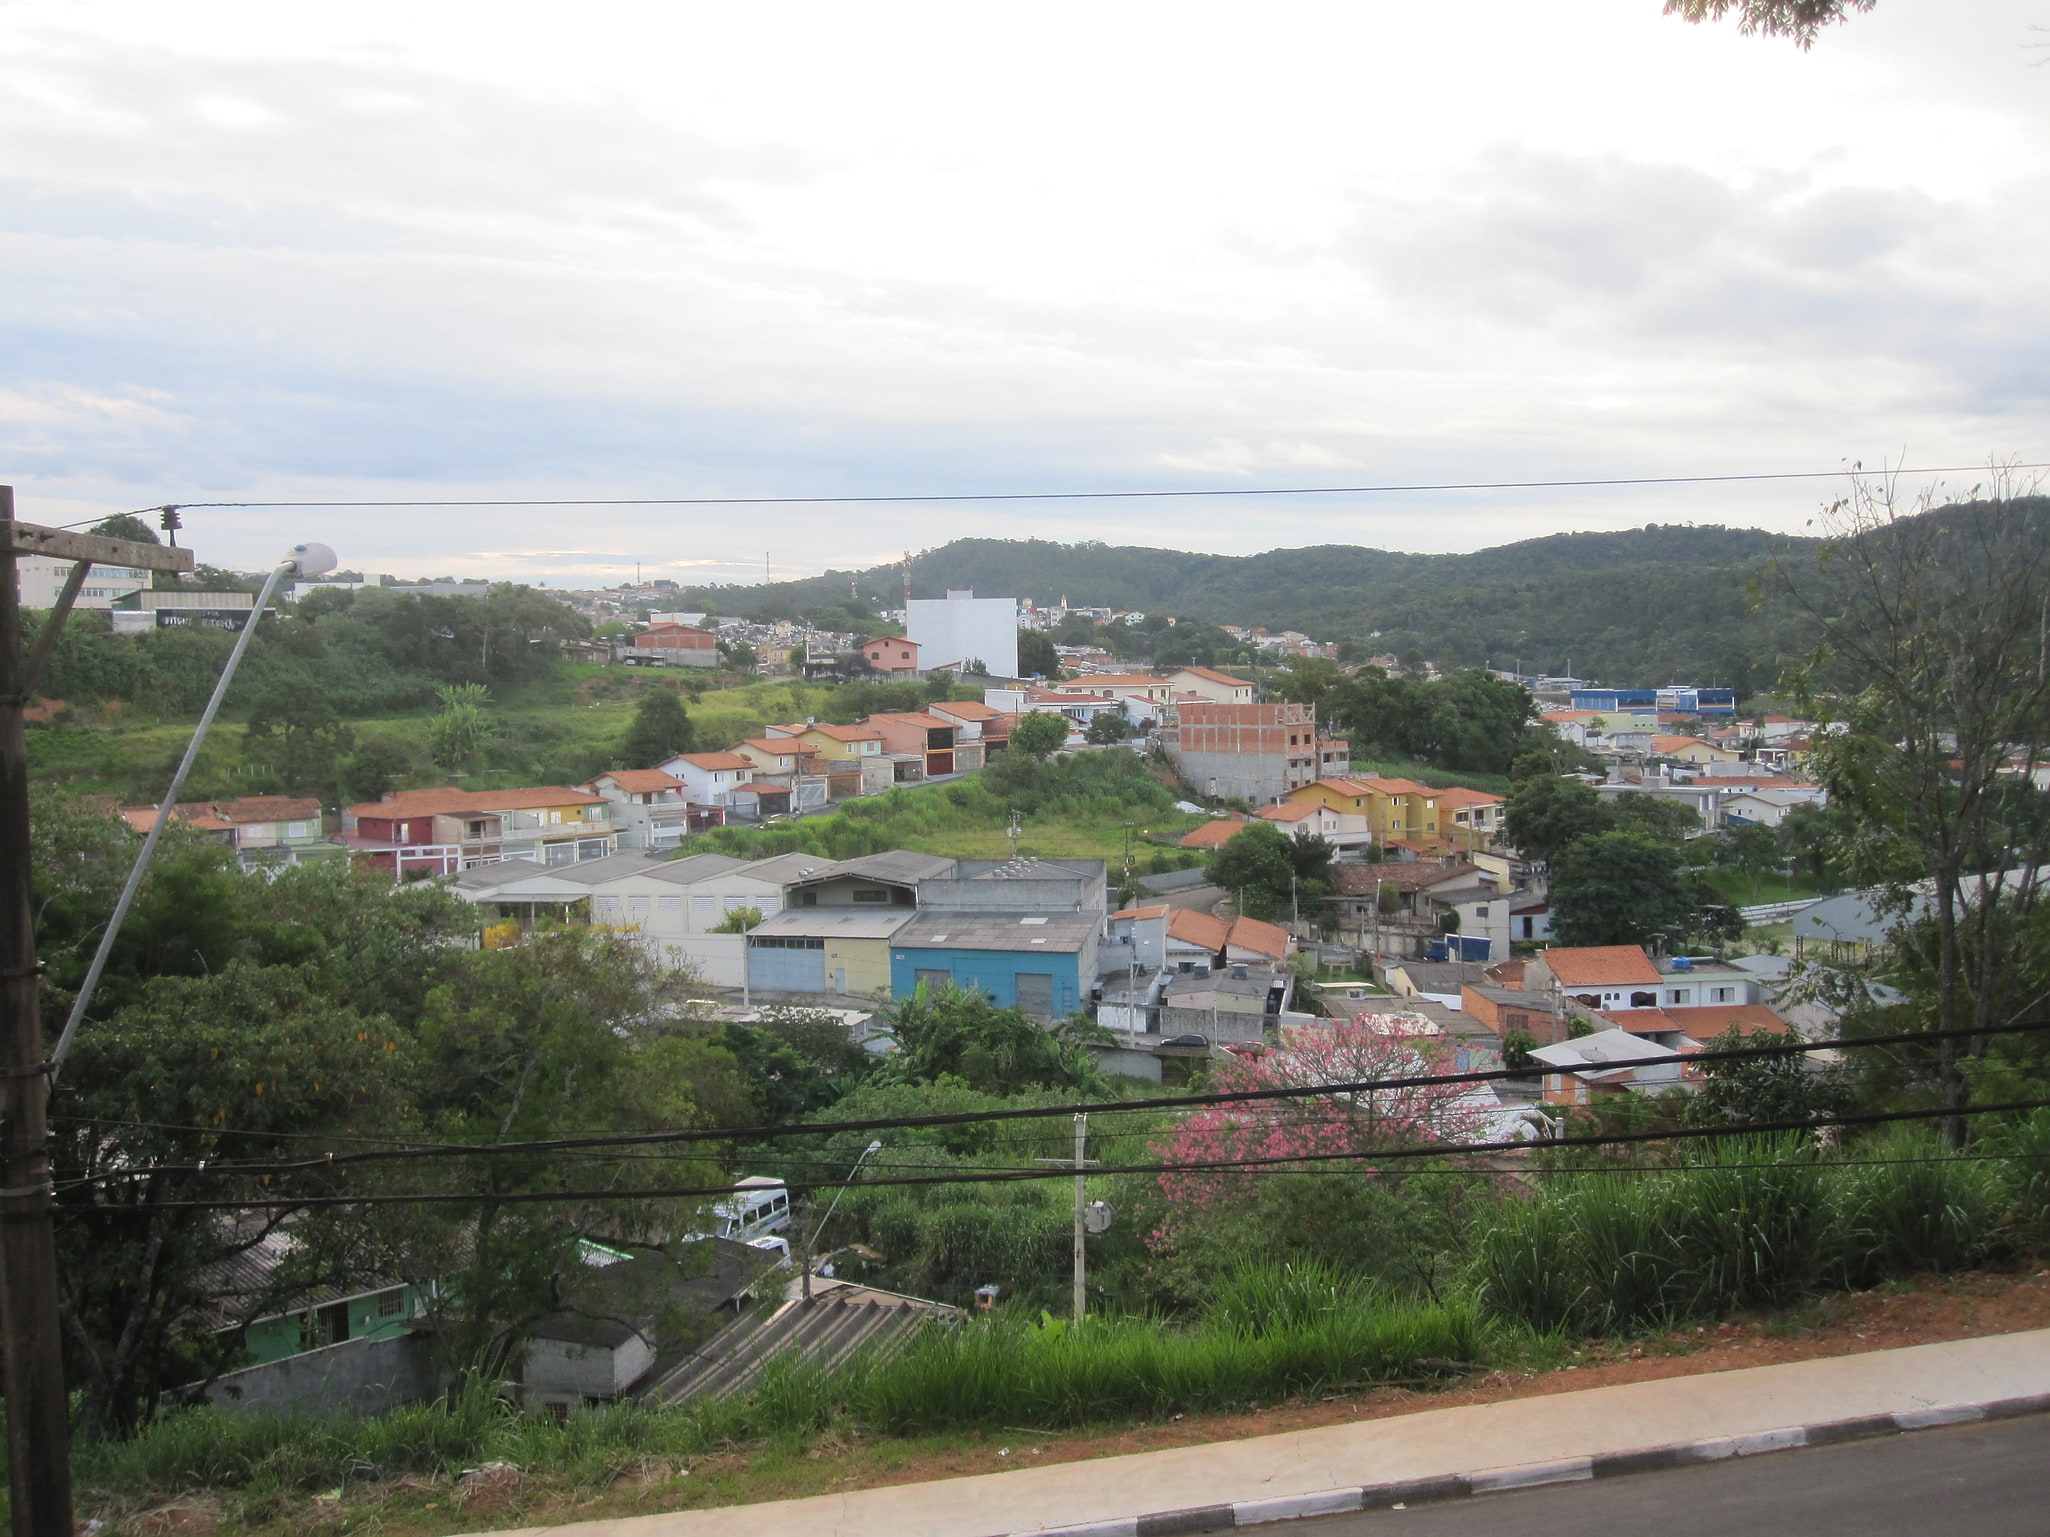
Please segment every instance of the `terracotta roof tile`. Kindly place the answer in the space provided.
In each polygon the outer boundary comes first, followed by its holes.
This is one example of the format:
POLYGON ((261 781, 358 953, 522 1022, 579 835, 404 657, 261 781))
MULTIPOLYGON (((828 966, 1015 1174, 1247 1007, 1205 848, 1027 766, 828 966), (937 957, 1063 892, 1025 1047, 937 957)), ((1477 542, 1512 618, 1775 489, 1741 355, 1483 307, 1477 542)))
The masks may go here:
POLYGON ((1660 985, 1662 974, 1640 946, 1555 947, 1544 950, 1539 957, 1562 988, 1632 985, 1660 985))
POLYGON ((1228 942, 1230 930, 1224 921, 1210 914, 1187 909, 1177 909, 1171 913, 1168 925, 1168 935, 1214 953, 1223 950, 1228 942))
POLYGON ((1242 816, 1212 820, 1190 831, 1177 840, 1177 846, 1187 849, 1206 849, 1219 847, 1247 825, 1247 821, 1242 816))

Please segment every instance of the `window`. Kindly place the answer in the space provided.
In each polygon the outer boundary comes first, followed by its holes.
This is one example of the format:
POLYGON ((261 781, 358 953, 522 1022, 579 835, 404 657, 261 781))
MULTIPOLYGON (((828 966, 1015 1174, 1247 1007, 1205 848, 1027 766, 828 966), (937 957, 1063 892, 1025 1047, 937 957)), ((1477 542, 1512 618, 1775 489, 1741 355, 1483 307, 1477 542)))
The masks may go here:
POLYGON ((629 913, 635 916, 645 916, 649 910, 649 898, 645 896, 631 896, 626 899, 629 913))
POLYGON ((1630 996, 1630 1007, 1634 1009, 1639 1008, 1655 1008, 1657 1004, 1657 998, 1654 992, 1633 992, 1630 996))
POLYGON ((377 1316, 381 1319, 396 1318, 402 1316, 404 1309, 404 1293, 402 1288, 396 1288, 377 1295, 377 1316))
POLYGON ((1683 990, 1668 990, 1666 1001, 1668 1005, 1683 1005, 1687 1000, 1687 995, 1683 990))
POLYGON ((888 904, 891 893, 886 889, 857 889, 852 894, 852 900, 858 904, 888 904))
POLYGON ((1476 920, 1486 920, 1489 916, 1489 904, 1480 904, 1475 907, 1474 912, 1476 920))
POLYGON ((1715 1003, 1729 1003, 1734 1001, 1734 987, 1720 986, 1710 988, 1710 1002, 1715 1003))
POLYGON ((670 915, 677 915, 681 913, 682 907, 682 898, 674 896, 664 896, 657 899, 657 908, 660 913, 670 915))
POLYGON ((694 895, 691 899, 693 913, 711 916, 715 911, 715 898, 710 895, 694 895))

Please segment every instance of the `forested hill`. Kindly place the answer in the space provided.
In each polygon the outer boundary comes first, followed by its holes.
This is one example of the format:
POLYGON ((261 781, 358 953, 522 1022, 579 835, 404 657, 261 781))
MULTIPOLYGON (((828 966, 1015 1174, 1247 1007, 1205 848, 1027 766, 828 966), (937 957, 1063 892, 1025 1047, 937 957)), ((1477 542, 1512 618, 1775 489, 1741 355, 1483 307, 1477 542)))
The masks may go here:
MULTIPOLYGON (((1651 525, 1618 532, 1555 535, 1465 554, 1417 555, 1339 544, 1230 556, 1090 543, 965 539, 916 555, 911 563, 914 596, 940 596, 950 586, 1053 603, 1146 610, 1206 621, 1302 630, 1320 640, 1359 639, 1378 651, 1418 651, 1441 663, 1521 663, 1527 671, 1571 669, 1619 686, 1687 681, 1768 688, 1777 676, 1778 641, 1761 618, 1747 613, 1746 588, 1753 571, 1776 549, 1799 543, 1761 530, 1713 526, 1651 525)), ((691 599, 718 612, 791 617, 844 601, 849 595, 849 573, 842 571, 801 582, 697 590, 691 599)), ((902 597, 902 573, 894 564, 855 574, 862 599, 891 607, 902 597)))

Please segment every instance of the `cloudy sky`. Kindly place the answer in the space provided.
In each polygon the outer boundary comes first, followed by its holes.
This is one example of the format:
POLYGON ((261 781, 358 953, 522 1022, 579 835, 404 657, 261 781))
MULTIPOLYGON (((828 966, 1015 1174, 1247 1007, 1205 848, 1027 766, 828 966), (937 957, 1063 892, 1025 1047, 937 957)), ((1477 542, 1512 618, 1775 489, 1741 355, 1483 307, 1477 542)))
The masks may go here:
MULTIPOLYGON (((1392 484, 1828 470, 1851 461, 1947 466, 2050 459, 2050 64, 2050 0, 1889 0, 1813 49, 1664 19, 1658 0, 1043 1, 1027 6, 785 0, 770 7, 645 0, 268 3, 0 0, 0 469, 32 521, 62 522, 169 501, 808 496, 1392 484)), ((1796 528, 1832 490, 1819 482, 1762 486, 841 507, 227 510, 186 515, 203 558, 244 566, 309 536, 368 569, 610 584, 633 573, 741 581, 874 561, 964 534, 1106 540, 1236 552, 1320 542, 1464 550, 1547 532, 1691 519, 1796 528)))

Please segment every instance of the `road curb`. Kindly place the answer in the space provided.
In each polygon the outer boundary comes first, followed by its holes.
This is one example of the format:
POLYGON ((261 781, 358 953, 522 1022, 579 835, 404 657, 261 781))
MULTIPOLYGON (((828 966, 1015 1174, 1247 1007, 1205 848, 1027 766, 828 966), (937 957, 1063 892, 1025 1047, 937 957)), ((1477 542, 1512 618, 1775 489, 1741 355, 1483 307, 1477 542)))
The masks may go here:
POLYGON ((1889 1414, 1875 1415, 1545 1462, 1504 1466, 1433 1478, 1348 1486, 1288 1496, 1157 1512, 1079 1524, 1016 1530, 1001 1537, 1175 1537, 1354 1511, 1391 1509, 1472 1496, 1670 1469, 1801 1448, 1826 1446, 1932 1428, 2050 1412, 2050 1393, 1889 1414))

